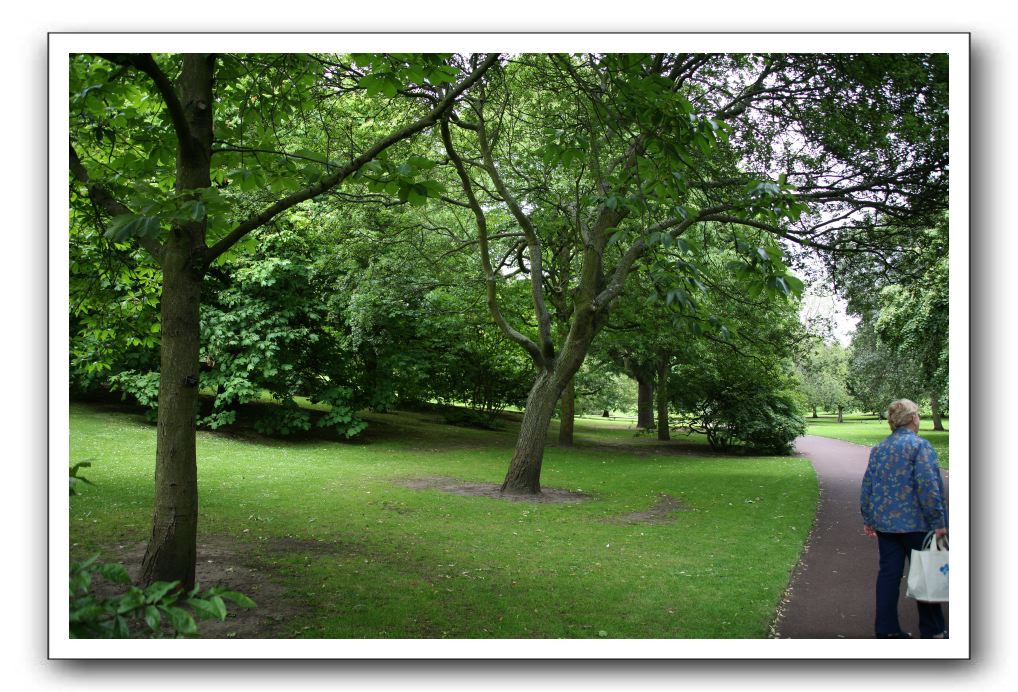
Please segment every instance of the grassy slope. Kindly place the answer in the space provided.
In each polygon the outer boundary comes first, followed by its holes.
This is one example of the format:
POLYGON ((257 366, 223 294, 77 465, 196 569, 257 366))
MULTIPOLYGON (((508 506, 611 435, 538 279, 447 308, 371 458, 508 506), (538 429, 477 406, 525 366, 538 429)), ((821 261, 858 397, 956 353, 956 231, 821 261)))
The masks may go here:
MULTIPOLYGON (((835 416, 822 416, 817 419, 806 418, 808 425, 808 434, 838 439, 870 446, 882 441, 890 432, 887 422, 879 420, 871 416, 845 416, 843 423, 838 424, 835 416)), ((922 420, 919 435, 929 441, 936 451, 942 468, 949 469, 949 423, 945 417, 944 422, 945 431, 933 431, 931 422, 927 419, 922 420)))
MULTIPOLYGON (((811 466, 802 458, 717 458, 683 440, 671 445, 585 421, 578 422, 576 449, 548 448, 543 465, 543 485, 591 493, 594 499, 575 505, 512 502, 403 488, 394 479, 440 475, 493 484, 502 481, 515 431, 487 432, 439 425, 434 414, 378 414, 361 442, 281 441, 199 432, 200 537, 228 537, 259 554, 291 596, 315 606, 307 617, 291 624, 296 636, 344 638, 377 637, 763 637, 811 525, 818 489, 811 466), (606 517, 649 509, 663 492, 690 507, 667 524, 608 524, 606 517), (279 542, 327 541, 329 551, 278 550, 279 542)), ((96 484, 71 503, 71 552, 78 558, 114 544, 146 540, 151 506, 155 430, 139 417, 76 404, 71 409, 71 461, 94 460, 85 475, 96 484)))

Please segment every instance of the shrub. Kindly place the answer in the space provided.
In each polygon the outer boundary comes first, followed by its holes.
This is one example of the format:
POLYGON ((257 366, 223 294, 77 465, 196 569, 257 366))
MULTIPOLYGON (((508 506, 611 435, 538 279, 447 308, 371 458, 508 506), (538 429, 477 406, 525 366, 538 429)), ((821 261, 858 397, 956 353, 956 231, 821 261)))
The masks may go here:
POLYGON ((795 438, 806 433, 805 420, 797 413, 793 394, 784 391, 770 392, 750 392, 720 389, 704 392, 696 407, 688 411, 691 429, 705 434, 713 449, 727 451, 739 446, 746 451, 781 454, 790 453, 795 438))
POLYGON ((269 407, 266 413, 254 423, 255 430, 263 435, 274 436, 287 436, 295 433, 309 430, 311 426, 309 413, 292 404, 291 405, 273 406, 269 407))
POLYGON ((156 421, 159 393, 159 372, 155 371, 144 372, 132 370, 127 370, 110 377, 110 385, 113 390, 122 392, 122 398, 131 397, 140 405, 146 408, 146 418, 151 422, 156 421))
POLYGON ((445 413, 444 419, 448 424, 464 427, 476 428, 490 430, 499 430, 504 427, 497 422, 497 417, 500 411, 486 411, 474 409, 463 409, 455 408, 445 413))
POLYGON ((69 495, 72 496, 79 494, 76 488, 83 484, 94 485, 91 481, 79 475, 79 469, 92 467, 90 461, 83 461, 85 462, 80 462, 71 467, 69 471, 69 495))
POLYGON ((122 565, 98 563, 98 554, 84 562, 70 564, 69 587, 69 638, 100 638, 173 637, 178 638, 198 635, 197 619, 225 619, 227 615, 226 599, 244 608, 255 607, 254 601, 241 593, 215 586, 202 593, 198 585, 186 593, 179 586, 179 582, 156 582, 144 589, 131 585, 122 593, 107 598, 92 592, 94 577, 100 576, 115 584, 131 584, 128 574, 122 565))
MULTIPOLYGON (((198 584, 185 594, 177 582, 156 582, 143 589, 133 585, 117 595, 105 596, 93 593, 94 578, 99 575, 112 584, 130 584, 130 578, 123 565, 100 563, 97 554, 83 562, 69 564, 69 638, 185 637, 199 634, 195 617, 225 619, 227 615, 226 599, 243 608, 256 607, 255 602, 244 594, 215 586, 202 593, 198 584)), ((89 462, 80 462, 69 469, 70 496, 76 495, 75 486, 83 482, 95 485, 78 474, 79 469, 92 466, 89 462)))

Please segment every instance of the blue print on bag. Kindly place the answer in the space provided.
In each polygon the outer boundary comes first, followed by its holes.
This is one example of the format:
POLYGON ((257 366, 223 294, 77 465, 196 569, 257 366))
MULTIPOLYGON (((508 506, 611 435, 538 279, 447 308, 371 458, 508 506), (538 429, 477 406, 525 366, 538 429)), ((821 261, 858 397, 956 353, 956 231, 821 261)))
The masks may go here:
POLYGON ((948 576, 949 566, 948 564, 944 564, 939 570, 943 575, 948 576))

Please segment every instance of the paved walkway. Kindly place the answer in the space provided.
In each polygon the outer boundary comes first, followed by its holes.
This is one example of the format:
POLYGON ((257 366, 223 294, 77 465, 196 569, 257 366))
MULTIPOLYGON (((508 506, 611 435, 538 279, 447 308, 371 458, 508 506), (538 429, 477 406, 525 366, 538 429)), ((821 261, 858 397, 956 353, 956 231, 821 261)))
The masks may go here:
MULTIPOLYGON (((805 436, 796 441, 796 450, 807 457, 815 468, 820 488, 820 500, 814 528, 794 573, 775 628, 778 638, 873 638, 875 585, 878 563, 876 539, 865 537, 858 505, 861 481, 868 461, 869 447, 823 437, 805 436)), ((904 578, 899 603, 899 618, 902 629, 918 637, 918 621, 915 602, 905 597, 904 578)))

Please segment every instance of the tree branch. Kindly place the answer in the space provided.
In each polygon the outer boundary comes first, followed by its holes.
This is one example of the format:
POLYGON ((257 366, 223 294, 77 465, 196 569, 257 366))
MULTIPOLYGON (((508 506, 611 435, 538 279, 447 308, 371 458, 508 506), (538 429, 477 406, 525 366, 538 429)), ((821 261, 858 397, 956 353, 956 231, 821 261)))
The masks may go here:
POLYGON ((214 155, 220 153, 252 153, 256 154, 260 153, 273 155, 288 158, 310 161, 321 165, 327 168, 338 168, 337 164, 327 160, 318 159, 308 156, 283 151, 237 146, 224 146, 212 149, 211 154, 214 155))
POLYGON ((522 347, 530 356, 536 366, 543 367, 545 360, 541 349, 528 337, 512 327, 502 314, 498 302, 496 277, 491 262, 487 228, 487 220, 483 210, 474 193, 472 183, 463 162, 453 145, 448 120, 442 120, 441 125, 441 135, 448 154, 460 178, 462 188, 467 197, 469 205, 474 214, 478 233, 478 240, 483 270, 485 277, 488 308, 498 327, 512 340, 522 347))
MULTIPOLYGON (((76 152, 73 146, 69 144, 70 171, 76 180, 85 186, 92 202, 112 217, 120 215, 133 213, 128 207, 114 197, 112 193, 102 184, 92 181, 85 167, 76 152)), ((161 263, 163 254, 163 247, 155 238, 143 237, 137 237, 137 242, 143 248, 159 263, 161 263)))
MULTIPOLYGON (((593 307, 595 311, 604 309, 621 294, 626 279, 631 271, 634 264, 646 251, 649 247, 641 237, 635 241, 622 257, 617 265, 607 286, 598 294, 593 303, 593 307)), ((675 227, 671 235, 676 238, 692 225, 703 219, 698 216, 688 218, 684 220, 673 218, 662 221, 647 229, 647 233, 659 232, 675 227)))
POLYGON ((205 262, 209 264, 226 251, 248 233, 262 226, 277 215, 338 185, 387 148, 398 142, 408 138, 433 125, 450 109, 457 98, 467 89, 479 80, 490 67, 498 60, 499 54, 495 53, 490 55, 465 79, 449 91, 429 113, 408 126, 379 140, 370 148, 318 183, 307 187, 279 200, 265 209, 242 222, 223 238, 206 251, 205 262))
POLYGON ((729 216, 721 214, 714 214, 701 217, 697 220, 706 221, 712 221, 742 225, 760 229, 800 245, 822 250, 833 252, 838 250, 837 248, 801 238, 789 233, 777 226, 750 219, 745 219, 733 216, 729 216))
POLYGON ((532 298, 539 327, 539 334, 543 353, 549 358, 554 357, 554 345, 551 328, 551 316, 544 301, 543 288, 544 281, 541 243, 533 223, 505 184, 495 165, 483 119, 477 131, 484 167, 500 196, 504 200, 523 231, 527 241, 530 257, 530 266, 532 298))
POLYGON ((171 120, 178 140, 182 147, 190 150, 192 146, 192 136, 185 112, 173 84, 161 69, 150 54, 97 54, 103 58, 118 65, 134 67, 144 73, 151 78, 161 96, 171 120))

